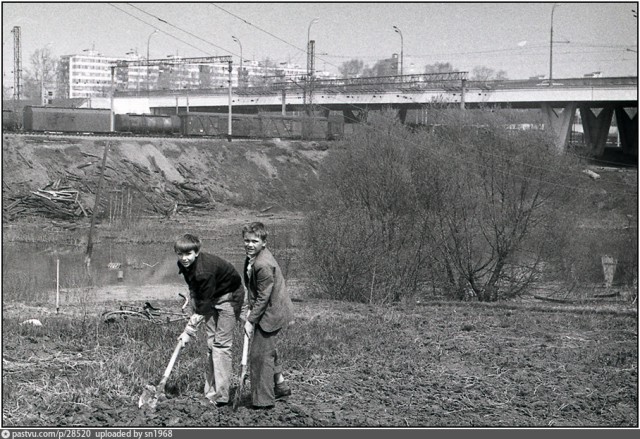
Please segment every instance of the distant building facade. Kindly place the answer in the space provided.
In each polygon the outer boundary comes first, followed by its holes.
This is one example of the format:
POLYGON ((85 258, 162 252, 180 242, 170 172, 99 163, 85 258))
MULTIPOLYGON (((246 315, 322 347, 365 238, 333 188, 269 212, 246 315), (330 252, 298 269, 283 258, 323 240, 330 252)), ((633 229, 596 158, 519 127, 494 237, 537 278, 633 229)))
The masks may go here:
POLYGON ((60 89, 65 95, 60 97, 69 98, 87 98, 95 96, 105 96, 109 92, 111 85, 111 74, 109 66, 117 60, 117 58, 105 57, 94 51, 88 51, 80 55, 69 55, 61 56, 58 69, 58 79, 61 85, 60 89))
MULTIPOLYGON (((70 99, 79 98, 104 97, 109 95, 112 85, 119 91, 135 93, 164 90, 189 90, 223 88, 228 87, 229 79, 228 63, 224 62, 208 64, 189 64, 181 61, 180 56, 167 57, 167 62, 149 66, 144 65, 145 58, 133 53, 127 54, 126 58, 107 57, 95 51, 87 51, 82 54, 61 56, 58 66, 58 97, 70 99), (111 67, 120 62, 122 65, 115 68, 112 76, 111 67)), ((306 69, 296 65, 288 65, 275 66, 270 63, 244 60, 241 73, 236 64, 232 65, 233 69, 231 76, 232 87, 242 86, 251 87, 298 79, 306 75, 306 69)), ((319 79, 331 77, 326 72, 316 71, 314 76, 319 79)))

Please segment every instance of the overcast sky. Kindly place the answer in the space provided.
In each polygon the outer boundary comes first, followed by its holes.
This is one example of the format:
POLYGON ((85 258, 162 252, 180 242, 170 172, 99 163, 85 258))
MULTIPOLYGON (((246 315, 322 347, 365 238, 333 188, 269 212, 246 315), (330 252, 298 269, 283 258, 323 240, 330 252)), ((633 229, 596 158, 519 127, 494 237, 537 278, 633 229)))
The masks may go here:
MULTIPOLYGON (((449 61, 457 71, 471 71, 476 65, 506 71, 508 78, 517 79, 549 74, 549 49, 552 3, 533 2, 521 3, 450 2, 446 3, 312 3, 221 2, 217 3, 114 3, 2 2, 3 37, 3 79, 12 83, 14 45, 12 28, 20 25, 21 31, 23 69, 30 69, 32 52, 48 45, 53 55, 76 54, 91 48, 107 56, 123 56, 132 49, 145 57, 149 41, 150 58, 162 58, 176 54, 180 56, 240 55, 240 45, 231 38, 235 35, 242 45, 243 58, 261 61, 268 57, 277 62, 289 62, 306 67, 305 48, 308 36, 316 42, 316 68, 335 72, 343 62, 356 58, 371 66, 378 60, 404 52, 404 73, 422 73, 424 65, 449 61), (400 29, 401 34, 394 31, 394 25, 400 29), (155 28, 159 31, 148 39, 155 28)), ((553 78, 574 77, 599 70, 606 76, 637 76, 637 19, 632 11, 637 9, 637 3, 558 3, 553 16, 553 78)))

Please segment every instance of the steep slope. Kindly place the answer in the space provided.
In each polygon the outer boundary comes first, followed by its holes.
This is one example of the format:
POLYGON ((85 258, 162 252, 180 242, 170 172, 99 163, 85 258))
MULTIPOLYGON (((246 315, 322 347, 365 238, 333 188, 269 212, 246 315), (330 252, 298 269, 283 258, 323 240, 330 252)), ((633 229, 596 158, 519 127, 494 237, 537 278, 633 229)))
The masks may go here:
POLYGON ((56 191, 78 191, 77 203, 65 210, 67 217, 80 216, 92 210, 101 173, 105 144, 110 144, 101 187, 101 207, 107 211, 113 208, 113 199, 144 212, 169 215, 178 209, 214 209, 222 205, 259 209, 265 209, 274 206, 293 210, 300 209, 309 199, 309 183, 317 178, 316 169, 329 147, 329 143, 268 140, 264 141, 239 141, 187 139, 120 138, 21 136, 5 134, 3 140, 3 216, 9 221, 36 214, 48 216, 64 216, 62 209, 55 209, 55 205, 63 206, 56 198, 56 191), (42 189, 50 192, 37 192, 42 189))

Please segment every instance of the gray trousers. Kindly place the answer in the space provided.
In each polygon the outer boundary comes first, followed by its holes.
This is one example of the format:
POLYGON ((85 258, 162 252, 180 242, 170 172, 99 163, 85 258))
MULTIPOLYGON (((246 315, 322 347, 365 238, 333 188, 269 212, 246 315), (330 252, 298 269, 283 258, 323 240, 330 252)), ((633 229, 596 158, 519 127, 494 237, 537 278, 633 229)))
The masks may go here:
POLYGON ((213 402, 225 403, 229 402, 229 392, 232 373, 232 344, 236 319, 233 307, 231 302, 224 302, 215 306, 213 315, 205 316, 205 326, 206 330, 208 351, 205 372, 205 383, 204 392, 206 397, 213 402))
POLYGON ((250 372, 250 384, 252 396, 252 404, 257 407, 266 407, 275 405, 275 384, 274 375, 283 371, 279 359, 276 344, 278 335, 280 331, 268 332, 263 331, 258 324, 255 328, 253 335, 249 354, 250 372))

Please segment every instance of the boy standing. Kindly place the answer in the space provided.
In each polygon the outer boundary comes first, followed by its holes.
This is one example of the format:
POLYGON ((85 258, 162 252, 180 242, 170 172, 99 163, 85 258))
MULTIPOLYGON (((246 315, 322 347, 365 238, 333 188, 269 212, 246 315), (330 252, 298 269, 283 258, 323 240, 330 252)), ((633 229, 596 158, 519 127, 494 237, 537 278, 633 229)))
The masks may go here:
POLYGON ((277 348, 277 341, 280 331, 288 326, 293 318, 293 306, 285 285, 285 281, 279 266, 269 249, 266 248, 267 232, 264 225, 259 222, 253 222, 242 229, 246 257, 243 274, 248 297, 249 315, 244 326, 245 332, 250 338, 253 334, 249 355, 252 402, 254 408, 272 408, 276 400, 289 396, 292 392, 284 380, 277 348))
POLYGON ((237 317, 244 298, 244 291, 241 277, 232 264, 217 256, 200 251, 201 242, 196 235, 186 234, 175 240, 174 249, 178 257, 178 267, 189 288, 192 308, 194 313, 179 339, 184 347, 196 333, 200 325, 203 321, 206 329, 208 350, 206 367, 204 392, 206 397, 218 407, 228 404, 230 383, 232 372, 232 350, 233 332, 237 317))

